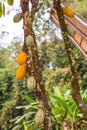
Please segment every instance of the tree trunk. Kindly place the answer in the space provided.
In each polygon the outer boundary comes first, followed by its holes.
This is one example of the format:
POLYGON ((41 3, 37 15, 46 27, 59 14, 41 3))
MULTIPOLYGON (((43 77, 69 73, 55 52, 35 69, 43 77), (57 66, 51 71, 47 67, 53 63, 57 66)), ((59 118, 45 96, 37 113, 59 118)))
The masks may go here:
POLYGON ((39 1, 40 0, 31 0, 32 7, 31 12, 30 14, 29 9, 29 0, 20 0, 21 10, 22 8, 23 20, 24 36, 24 40, 23 51, 25 51, 28 55, 28 59, 27 64, 28 62, 28 67, 29 75, 33 75, 35 77, 37 84, 37 86, 35 90, 36 96, 39 102, 40 106, 44 111, 45 113, 44 126, 44 130, 52 130, 52 124, 51 109, 48 103, 45 90, 44 88, 44 84, 42 76, 42 72, 40 66, 38 53, 37 49, 37 45, 35 36, 32 26, 35 14, 39 9, 38 7, 39 1), (34 41, 34 45, 33 47, 28 49, 28 46, 27 48, 25 40, 28 35, 31 35, 33 37, 34 41), (30 56, 29 54, 32 53, 32 60, 31 62, 30 56))

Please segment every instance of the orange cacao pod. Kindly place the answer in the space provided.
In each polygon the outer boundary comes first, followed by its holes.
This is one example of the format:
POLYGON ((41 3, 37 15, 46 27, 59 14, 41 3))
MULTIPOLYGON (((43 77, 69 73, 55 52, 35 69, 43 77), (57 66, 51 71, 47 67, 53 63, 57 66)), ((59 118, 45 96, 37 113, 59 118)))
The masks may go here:
POLYGON ((74 13, 72 9, 68 7, 62 7, 63 13, 69 17, 74 17, 74 13))
POLYGON ((23 64, 26 62, 27 58, 27 56, 25 52, 21 52, 18 56, 17 60, 18 64, 22 65, 23 64))
POLYGON ((21 65, 17 71, 16 76, 16 78, 17 80, 21 80, 25 77, 26 73, 26 65, 24 64, 22 65, 21 65))

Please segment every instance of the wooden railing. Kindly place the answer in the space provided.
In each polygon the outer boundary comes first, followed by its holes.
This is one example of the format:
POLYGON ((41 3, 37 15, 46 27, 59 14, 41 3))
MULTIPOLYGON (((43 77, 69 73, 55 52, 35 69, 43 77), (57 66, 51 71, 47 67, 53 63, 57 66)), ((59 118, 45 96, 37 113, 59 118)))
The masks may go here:
MULTIPOLYGON (((64 16, 66 24, 70 31, 71 32, 68 32, 69 37, 72 42, 72 44, 73 42, 75 46, 80 50, 83 55, 84 55, 85 59, 87 59, 87 24, 77 16, 76 15, 73 17, 72 18, 65 15, 64 16)), ((53 22, 60 28, 59 22, 56 10, 54 9, 52 4, 50 5, 51 9, 51 14, 50 15, 53 22)))

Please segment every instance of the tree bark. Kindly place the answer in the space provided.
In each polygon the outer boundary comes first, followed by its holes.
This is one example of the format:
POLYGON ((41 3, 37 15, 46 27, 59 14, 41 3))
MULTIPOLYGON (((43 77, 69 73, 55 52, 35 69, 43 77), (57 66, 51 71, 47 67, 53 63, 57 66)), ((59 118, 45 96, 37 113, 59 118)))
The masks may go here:
POLYGON ((83 118, 87 120, 87 107, 85 103, 83 101, 80 94, 80 88, 78 80, 78 76, 75 66, 75 61, 71 46, 71 42, 68 36, 67 29, 67 27, 65 23, 64 18, 63 12, 60 4, 60 0, 55 0, 53 1, 54 5, 55 10, 56 9, 58 17, 59 17, 59 21, 62 33, 63 38, 65 45, 65 46, 67 53, 71 69, 71 86, 72 94, 73 98, 77 104, 78 107, 83 115, 83 118))
POLYGON ((29 74, 34 76, 36 80, 37 84, 37 86, 35 90, 36 96, 39 102, 40 106, 44 111, 45 113, 44 126, 44 130, 52 130, 52 122, 51 109, 48 103, 45 90, 44 88, 44 84, 43 80, 42 73, 40 66, 38 53, 37 49, 37 45, 35 36, 32 26, 34 20, 35 14, 39 9, 38 7, 39 1, 40 0, 31 0, 32 7, 31 12, 30 14, 29 9, 29 0, 20 0, 21 9, 22 9, 23 18, 23 22, 24 36, 24 40, 23 51, 25 51, 28 55, 28 60, 27 62, 29 74), (32 36, 34 40, 34 45, 33 47, 28 49, 28 46, 27 48, 25 40, 28 35, 32 35, 32 36), (30 59, 30 55, 28 54, 32 53, 32 62, 30 59))

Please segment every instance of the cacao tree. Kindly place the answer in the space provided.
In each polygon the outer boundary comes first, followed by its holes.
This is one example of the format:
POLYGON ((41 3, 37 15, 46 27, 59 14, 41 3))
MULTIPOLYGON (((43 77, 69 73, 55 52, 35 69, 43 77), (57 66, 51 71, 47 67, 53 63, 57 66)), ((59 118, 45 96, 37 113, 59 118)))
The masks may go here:
POLYGON ((70 79, 71 83, 72 95, 74 100, 76 101, 78 107, 83 115, 83 118, 87 120, 87 106, 83 101, 80 94, 80 88, 78 80, 78 75, 77 73, 75 61, 71 46, 70 44, 71 44, 69 37, 68 39, 67 27, 65 23, 62 9, 60 3, 62 1, 58 0, 54 0, 53 2, 54 4, 54 8, 56 9, 58 17, 59 17, 59 21, 61 28, 62 33, 65 45, 68 57, 71 68, 71 81, 70 79))
MULTIPOLYGON (((33 1, 35 0, 28 1, 30 0, 20 0, 20 4, 22 12, 23 21, 24 37, 24 42, 22 50, 24 52, 27 54, 27 60, 26 65, 27 71, 29 74, 29 76, 35 77, 33 78, 37 81, 36 82, 34 85, 34 81, 33 84, 34 86, 36 83, 35 93, 40 105, 39 114, 40 115, 43 115, 42 119, 42 122, 40 123, 44 123, 44 129, 47 130, 52 130, 52 123, 51 110, 47 100, 46 93, 44 88, 44 84, 42 76, 42 74, 39 61, 38 53, 37 48, 37 44, 35 36, 32 25, 33 25, 34 17, 36 13, 40 8, 42 4, 38 2, 40 1, 39 0, 33 1), (32 5, 31 12, 30 11, 29 7, 30 1, 32 5), (42 113, 43 110, 43 114, 42 113)), ((16 23, 20 21, 21 19, 21 18, 20 14, 17 14, 14 18, 14 22, 16 22, 16 23)), ((39 116, 36 118, 39 122, 40 120, 40 116, 39 116)), ((32 81, 28 83, 30 83, 31 86, 32 81)), ((18 77, 19 75, 20 73, 18 73, 18 77)), ((21 74, 21 76, 23 76, 22 73, 21 74)), ((32 78, 29 80, 33 80, 32 78)), ((24 75, 24 70, 23 73, 24 75)))

